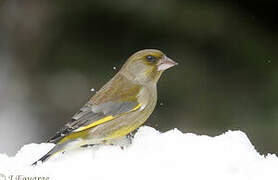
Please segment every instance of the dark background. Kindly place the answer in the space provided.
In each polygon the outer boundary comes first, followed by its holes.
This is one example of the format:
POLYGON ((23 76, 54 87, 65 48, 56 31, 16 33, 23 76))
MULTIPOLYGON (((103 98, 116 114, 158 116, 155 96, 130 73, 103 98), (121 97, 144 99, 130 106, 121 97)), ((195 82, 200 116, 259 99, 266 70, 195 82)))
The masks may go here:
POLYGON ((229 130, 243 130, 260 153, 278 153, 278 69, 277 2, 269 0, 264 1, 252 0, 162 0, 158 1, 136 0, 98 0, 78 1, 68 0, 50 1, 28 0, 0 0, 0 142, 0 152, 14 154, 24 143, 40 143, 53 134, 94 94, 90 89, 98 89, 113 76, 131 54, 145 48, 158 48, 180 64, 164 73, 158 85, 159 93, 157 108, 146 124, 152 126, 161 131, 177 128, 182 131, 215 136, 229 130))

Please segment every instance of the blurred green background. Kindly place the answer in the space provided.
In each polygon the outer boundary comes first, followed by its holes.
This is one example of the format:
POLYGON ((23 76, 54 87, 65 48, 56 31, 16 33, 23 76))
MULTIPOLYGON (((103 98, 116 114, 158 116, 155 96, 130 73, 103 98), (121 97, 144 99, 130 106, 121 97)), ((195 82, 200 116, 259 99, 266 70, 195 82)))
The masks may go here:
POLYGON ((116 1, 104 0, 75 1, 71 0, 50 1, 30 0, 1 0, 0 5, 0 144, 0 151, 12 155, 24 144, 33 142, 39 143, 55 133, 92 95, 91 88, 98 89, 112 77, 131 54, 145 48, 156 48, 162 50, 171 58, 180 64, 167 71, 160 80, 158 87, 159 96, 157 108, 146 124, 163 131, 178 127, 181 131, 216 136, 228 130, 243 130, 260 153, 278 153, 278 64, 277 9, 277 2, 269 0, 264 1, 250 0, 183 0, 120 0, 116 1))

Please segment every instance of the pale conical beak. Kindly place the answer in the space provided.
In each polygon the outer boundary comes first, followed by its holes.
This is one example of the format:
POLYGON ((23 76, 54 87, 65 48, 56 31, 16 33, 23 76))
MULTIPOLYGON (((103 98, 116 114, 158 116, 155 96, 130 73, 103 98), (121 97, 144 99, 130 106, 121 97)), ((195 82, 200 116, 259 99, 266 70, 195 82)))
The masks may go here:
POLYGON ((178 63, 177 63, 166 56, 165 56, 158 62, 157 66, 158 64, 158 71, 163 71, 170 68, 171 67, 176 66, 174 65, 178 65, 178 63))

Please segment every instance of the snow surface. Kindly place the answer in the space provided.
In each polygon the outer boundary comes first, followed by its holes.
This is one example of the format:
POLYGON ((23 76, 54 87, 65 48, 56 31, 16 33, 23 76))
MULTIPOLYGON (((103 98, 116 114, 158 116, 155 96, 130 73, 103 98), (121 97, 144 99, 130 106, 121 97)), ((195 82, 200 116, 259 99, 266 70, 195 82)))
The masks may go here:
POLYGON ((240 131, 229 131, 219 136, 213 137, 188 133, 183 133, 176 129, 161 133, 150 127, 144 126, 139 129, 135 135, 132 144, 123 150, 118 146, 110 146, 106 145, 95 147, 80 149, 74 152, 69 152, 62 155, 58 155, 46 162, 33 167, 29 165, 36 160, 53 147, 53 144, 32 144, 26 145, 13 157, 9 157, 4 154, 0 154, 0 177, 5 175, 7 180, 12 174, 14 180, 17 175, 18 180, 25 180, 29 177, 34 178, 31 180, 38 180, 38 177, 43 177, 49 180, 78 179, 87 180, 122 179, 120 180, 130 179, 134 180, 163 179, 206 180, 278 180, 278 160, 276 155, 260 155, 255 149, 245 134, 240 131))

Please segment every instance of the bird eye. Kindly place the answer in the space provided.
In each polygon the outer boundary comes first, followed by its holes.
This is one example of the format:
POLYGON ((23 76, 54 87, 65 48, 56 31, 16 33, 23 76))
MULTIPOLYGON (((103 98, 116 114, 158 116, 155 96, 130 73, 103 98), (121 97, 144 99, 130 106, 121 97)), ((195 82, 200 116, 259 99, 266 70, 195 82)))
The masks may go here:
POLYGON ((156 61, 156 58, 154 56, 150 55, 149 55, 147 56, 146 57, 147 61, 152 62, 152 63, 156 61))

